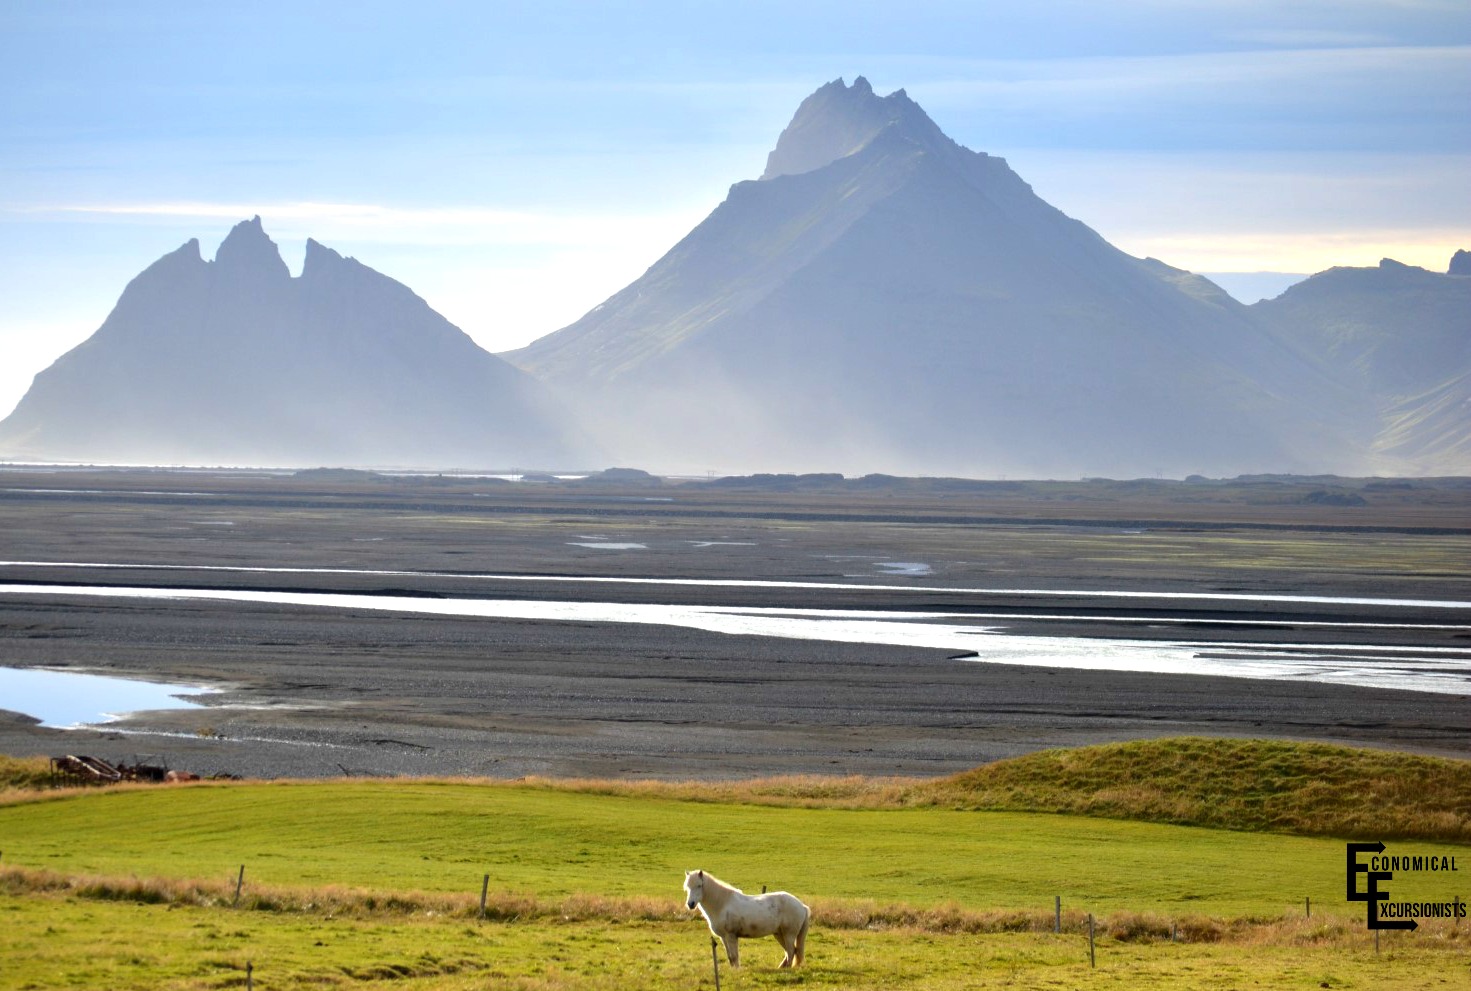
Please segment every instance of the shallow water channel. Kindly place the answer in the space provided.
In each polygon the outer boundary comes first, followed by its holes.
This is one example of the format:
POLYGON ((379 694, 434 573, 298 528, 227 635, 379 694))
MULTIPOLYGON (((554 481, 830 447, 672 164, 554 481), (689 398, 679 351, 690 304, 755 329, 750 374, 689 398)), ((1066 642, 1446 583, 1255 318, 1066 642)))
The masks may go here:
MULTIPOLYGON (((707 606, 480 598, 446 599, 356 594, 176 588, 0 584, 0 594, 228 602, 244 605, 563 622, 660 624, 731 635, 938 648, 955 651, 958 661, 1097 670, 1202 675, 1347 684, 1366 687, 1471 695, 1471 651, 1454 648, 1285 642, 1279 643, 1103 638, 1020 635, 1004 632, 1006 624, 1025 617, 937 612, 707 606)), ((1455 623, 1471 613, 1471 603, 1342 599, 1302 596, 1277 596, 1284 601, 1354 602, 1443 608, 1451 622, 1433 629, 1471 629, 1455 623)), ((1395 628, 1394 624, 1324 622, 1299 625, 1337 630, 1395 628)), ((1122 595, 1137 599, 1198 597, 1188 593, 1051 593, 1047 595, 1122 595)), ((1159 617, 1111 617, 1110 623, 1159 625, 1159 617)), ((1050 620, 1088 621, 1090 617, 1048 616, 1050 620)), ((1005 590, 1010 594, 1030 594, 1023 590, 1005 590)))

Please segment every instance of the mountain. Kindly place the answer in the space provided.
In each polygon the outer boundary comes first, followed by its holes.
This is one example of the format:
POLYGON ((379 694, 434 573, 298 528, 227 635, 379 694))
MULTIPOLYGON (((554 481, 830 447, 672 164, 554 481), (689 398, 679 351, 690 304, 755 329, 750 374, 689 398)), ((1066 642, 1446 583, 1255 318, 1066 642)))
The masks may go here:
POLYGON ((195 239, 157 261, 133 280, 99 330, 40 374, 13 413, 0 424, 0 456, 48 460, 167 464, 471 466, 563 466, 584 463, 593 449, 542 385, 479 347, 402 284, 310 240, 301 276, 293 279, 258 218, 236 225, 207 263, 195 239))
POLYGON ((1458 260, 1471 257, 1459 251, 1444 275, 1384 258, 1377 268, 1333 268, 1297 284, 1277 298, 1257 303, 1251 310, 1281 335, 1317 357, 1329 375, 1348 384, 1373 422, 1371 446, 1375 470, 1387 474, 1463 474, 1471 472, 1471 272, 1458 275, 1458 260))
POLYGON ((950 140, 902 90, 881 98, 861 76, 850 86, 837 79, 808 96, 778 140, 761 179, 736 183, 716 210, 635 282, 573 324, 504 357, 598 415, 605 442, 625 461, 675 470, 841 470, 981 476, 1175 475, 1349 470, 1365 458, 1354 419, 1365 414, 1309 353, 1287 341, 1210 282, 1151 259, 1132 258, 1042 200, 1002 159, 967 149, 950 140))

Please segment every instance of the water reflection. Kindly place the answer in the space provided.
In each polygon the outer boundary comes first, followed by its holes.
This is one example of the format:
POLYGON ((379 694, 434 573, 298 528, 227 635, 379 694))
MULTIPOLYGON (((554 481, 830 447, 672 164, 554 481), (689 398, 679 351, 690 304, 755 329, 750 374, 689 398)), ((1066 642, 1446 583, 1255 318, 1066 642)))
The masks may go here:
MULTIPOLYGON (((68 586, 0 584, 0 595, 54 595, 206 601, 329 609, 339 612, 389 612, 500 619, 667 625, 733 635, 937 648, 977 654, 973 662, 1149 673, 1210 675, 1278 680, 1327 682, 1369 687, 1471 695, 1471 651, 1455 648, 1330 644, 1173 641, 1013 635, 979 615, 942 612, 744 607, 499 599, 436 599, 400 596, 209 589, 68 586)), ((1127 618, 1111 617, 1113 623, 1130 623, 1127 618)), ((1375 624, 1331 624, 1370 628, 1375 624)))
POLYGON ((132 712, 193 707, 198 705, 179 696, 201 694, 210 690, 194 686, 164 684, 82 673, 0 667, 0 707, 40 719, 41 725, 53 728, 72 728, 83 725, 106 722, 132 712))

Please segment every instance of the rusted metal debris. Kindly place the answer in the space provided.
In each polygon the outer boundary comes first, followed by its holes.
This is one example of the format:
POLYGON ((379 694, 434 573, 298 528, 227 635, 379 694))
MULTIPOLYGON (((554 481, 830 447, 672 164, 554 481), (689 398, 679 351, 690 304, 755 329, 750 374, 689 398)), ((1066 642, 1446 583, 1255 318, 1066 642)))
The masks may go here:
MULTIPOLYGON (((52 782, 57 785, 110 784, 124 782, 168 783, 200 780, 201 776, 193 772, 171 769, 162 764, 145 762, 137 758, 130 764, 123 762, 114 763, 89 755, 66 755, 50 759, 52 782)), ((220 778, 233 777, 233 775, 216 775, 220 778)))
POLYGON ((67 755, 50 759, 52 780, 61 783, 114 783, 122 780, 122 773, 113 765, 99 758, 83 755, 67 755))

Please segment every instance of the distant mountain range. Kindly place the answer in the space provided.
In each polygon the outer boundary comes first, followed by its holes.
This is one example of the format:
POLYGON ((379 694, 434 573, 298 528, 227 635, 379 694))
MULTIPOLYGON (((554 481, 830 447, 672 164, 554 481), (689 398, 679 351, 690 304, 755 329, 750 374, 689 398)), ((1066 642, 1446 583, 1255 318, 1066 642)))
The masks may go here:
POLYGON ((1247 308, 1200 276, 1125 254, 1040 199, 1001 159, 958 146, 902 91, 880 98, 863 78, 828 83, 804 101, 774 147, 761 179, 735 184, 724 203, 636 281, 575 323, 499 360, 484 353, 401 285, 311 242, 302 276, 292 280, 257 220, 238 226, 208 264, 193 241, 137 277, 98 334, 45 371, 0 431, 0 456, 302 464, 585 465, 598 458, 670 472, 825 471, 1025 477, 1238 475, 1248 473, 1471 474, 1471 294, 1470 255, 1442 275, 1385 261, 1378 269, 1333 269, 1247 308))
POLYGON ((482 349, 403 285, 310 240, 301 276, 293 279, 258 218, 236 225, 207 263, 195 239, 157 261, 129 284, 110 316, 93 336, 40 373, 14 412, 0 424, 0 455, 56 460, 140 464, 359 465, 431 467, 561 466, 596 463, 602 455, 541 384, 482 349))
MULTIPOLYGON (((1251 311, 1282 338, 1314 357, 1335 381, 1347 383, 1372 424, 1367 465, 1379 474, 1471 474, 1471 271, 1458 275, 1456 258, 1445 275, 1383 259, 1377 268, 1334 268, 1301 282, 1274 299, 1257 303, 1251 311)), ((1471 259, 1463 251, 1455 257, 1471 259)))
MULTIPOLYGON (((626 460, 695 470, 732 464, 778 470, 871 470, 992 477, 1277 472, 1461 471, 1471 467, 1448 443, 1421 436, 1469 418, 1452 394, 1438 394, 1444 421, 1407 394, 1365 391, 1343 356, 1286 317, 1291 299, 1314 297, 1315 279, 1258 309, 1245 308, 1203 278, 1118 251, 1093 231, 1042 201, 1002 160, 955 145, 903 91, 881 98, 861 79, 826 84, 801 104, 758 181, 737 183, 723 204, 638 280, 575 323, 505 357, 586 406, 602 410, 607 443, 626 460)), ((1387 304, 1373 316, 1391 359, 1395 343, 1412 350, 1437 340, 1441 371, 1471 368, 1470 280, 1424 272, 1423 299, 1413 340, 1399 329, 1407 311, 1387 304)), ((1330 290, 1310 310, 1329 308, 1330 290)))

